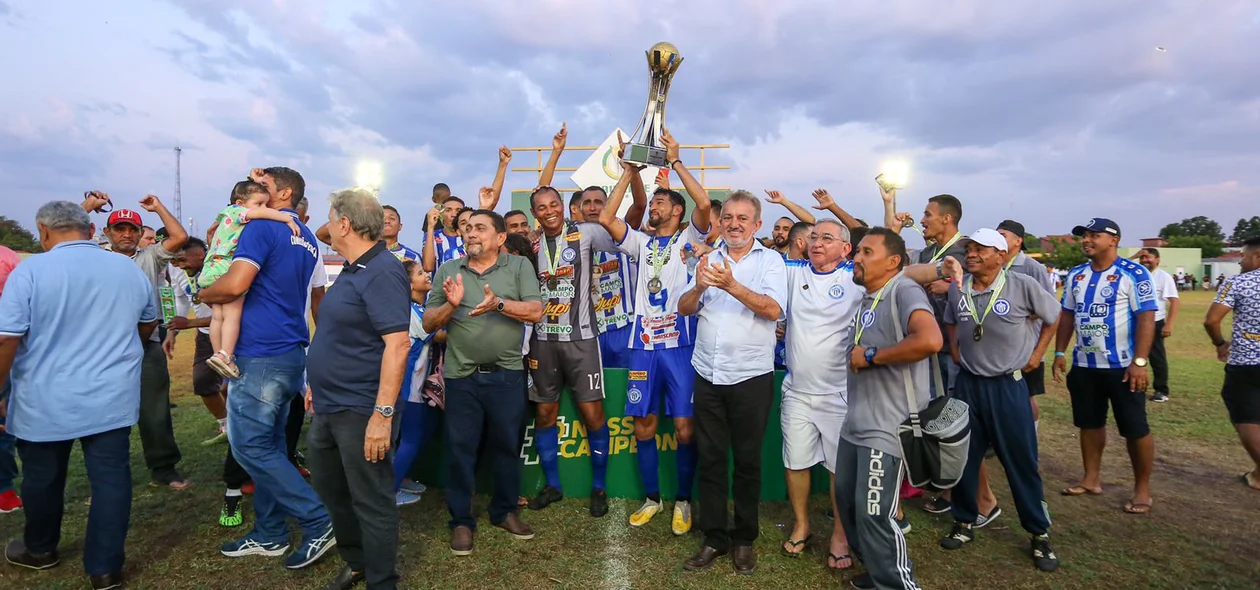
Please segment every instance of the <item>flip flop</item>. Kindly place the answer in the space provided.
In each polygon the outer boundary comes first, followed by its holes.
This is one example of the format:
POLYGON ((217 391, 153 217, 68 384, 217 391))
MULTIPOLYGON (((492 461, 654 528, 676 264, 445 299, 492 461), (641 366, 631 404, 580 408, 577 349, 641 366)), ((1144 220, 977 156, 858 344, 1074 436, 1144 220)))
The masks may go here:
POLYGON ((811 533, 801 540, 793 540, 790 538, 786 540, 784 546, 781 548, 784 555, 793 558, 799 558, 804 552, 805 545, 813 538, 813 534, 811 533), (800 551, 789 551, 788 546, 795 548, 800 548, 800 551))
POLYGON ((1060 495, 1067 496, 1096 495, 1102 495, 1102 489, 1092 490, 1078 485, 1066 488, 1060 491, 1060 495))
POLYGON ((835 570, 845 570, 853 567, 853 563, 852 556, 848 554, 838 555, 828 552, 828 561, 829 559, 828 568, 835 570), (849 560, 849 565, 844 567, 837 567, 832 565, 832 563, 837 563, 845 560, 849 560))
POLYGON ((1237 479, 1246 486, 1255 490, 1260 490, 1260 487, 1252 483, 1252 479, 1260 480, 1260 477, 1256 477, 1254 470, 1240 474, 1237 479))
POLYGON ((1123 508, 1124 512, 1130 514, 1137 514, 1142 515, 1149 514, 1152 507, 1152 505, 1148 503, 1134 503, 1131 499, 1125 503, 1123 508))

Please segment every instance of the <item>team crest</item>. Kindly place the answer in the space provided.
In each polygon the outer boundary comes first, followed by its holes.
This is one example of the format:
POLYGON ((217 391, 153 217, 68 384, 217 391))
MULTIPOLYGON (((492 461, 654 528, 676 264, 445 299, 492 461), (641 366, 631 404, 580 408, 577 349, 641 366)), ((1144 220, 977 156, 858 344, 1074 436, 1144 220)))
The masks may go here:
POLYGON ((628 389, 627 396, 627 401, 633 404, 639 403, 642 399, 642 392, 636 387, 633 386, 628 389))
POLYGON ((841 299, 844 295, 844 290, 842 286, 838 285, 833 285, 828 292, 829 296, 833 299, 841 299))
POLYGON ((561 255, 562 259, 566 262, 572 262, 577 258, 577 253, 575 249, 571 248, 565 248, 561 255))
POLYGON ((1073 280, 1076 282, 1080 282, 1080 281, 1084 280, 1084 275, 1082 274, 1076 274, 1073 280))
POLYGON ((993 312, 999 316, 1006 316, 1010 311, 1010 305, 1008 301, 1004 299, 998 299, 994 304, 993 308, 993 312))
POLYGON ((1152 291, 1152 284, 1149 282, 1142 282, 1138 284, 1138 289, 1139 295, 1143 296, 1150 295, 1152 291))
POLYGON ((869 309, 862 312, 861 317, 861 323, 863 327, 868 327, 874 323, 875 317, 875 312, 869 309))
POLYGON ((1101 290, 1101 295, 1106 298, 1113 296, 1115 292, 1114 288, 1110 285, 1105 285, 1101 290))

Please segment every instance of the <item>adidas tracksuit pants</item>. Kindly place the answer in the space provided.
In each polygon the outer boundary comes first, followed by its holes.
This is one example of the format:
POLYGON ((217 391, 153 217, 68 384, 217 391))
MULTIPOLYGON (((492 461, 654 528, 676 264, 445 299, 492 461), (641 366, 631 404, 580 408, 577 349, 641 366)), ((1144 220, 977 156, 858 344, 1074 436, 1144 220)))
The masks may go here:
POLYGON ((898 508, 903 469, 901 459, 878 450, 856 445, 841 437, 837 450, 835 480, 835 492, 839 518, 847 536, 854 556, 863 562, 878 589, 919 590, 914 578, 905 538, 895 519, 898 508))

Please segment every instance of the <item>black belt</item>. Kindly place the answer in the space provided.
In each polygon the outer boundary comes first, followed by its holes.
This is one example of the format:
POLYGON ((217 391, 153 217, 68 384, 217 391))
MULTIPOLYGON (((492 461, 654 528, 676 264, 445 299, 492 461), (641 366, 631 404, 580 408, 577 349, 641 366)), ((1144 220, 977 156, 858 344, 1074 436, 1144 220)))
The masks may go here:
POLYGON ((502 371, 505 369, 497 365, 477 365, 472 368, 474 373, 486 374, 491 373, 502 371))

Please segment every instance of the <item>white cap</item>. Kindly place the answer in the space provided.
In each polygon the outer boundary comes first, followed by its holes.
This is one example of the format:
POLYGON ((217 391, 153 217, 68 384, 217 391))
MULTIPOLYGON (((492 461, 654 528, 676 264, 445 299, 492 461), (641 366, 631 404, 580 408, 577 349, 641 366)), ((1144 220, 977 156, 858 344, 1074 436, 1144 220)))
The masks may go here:
POLYGON ((996 230, 987 228, 982 228, 977 230, 970 236, 964 239, 964 246, 967 241, 975 242, 983 246, 992 247, 1002 252, 1006 252, 1009 246, 1004 236, 996 230))

